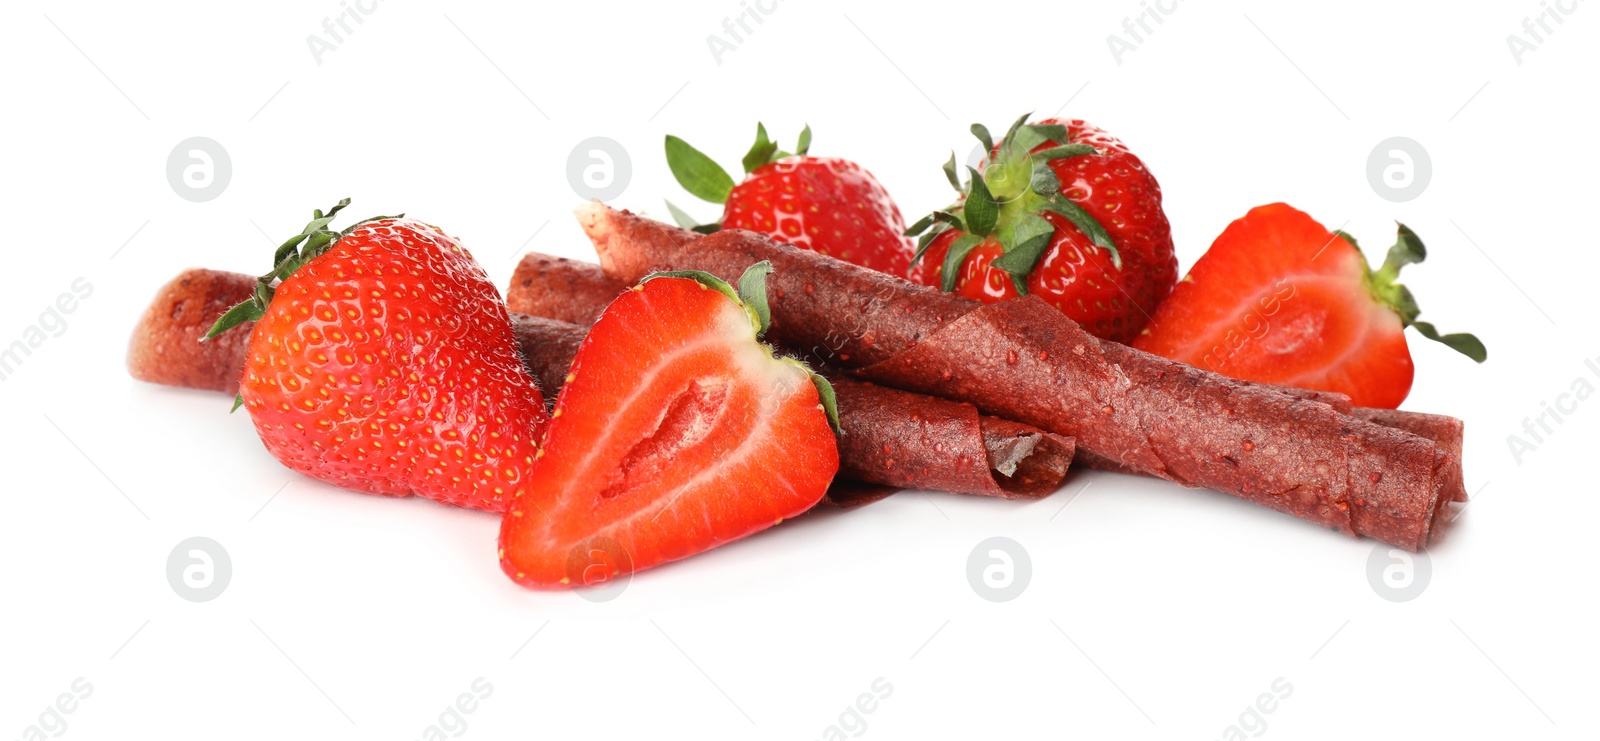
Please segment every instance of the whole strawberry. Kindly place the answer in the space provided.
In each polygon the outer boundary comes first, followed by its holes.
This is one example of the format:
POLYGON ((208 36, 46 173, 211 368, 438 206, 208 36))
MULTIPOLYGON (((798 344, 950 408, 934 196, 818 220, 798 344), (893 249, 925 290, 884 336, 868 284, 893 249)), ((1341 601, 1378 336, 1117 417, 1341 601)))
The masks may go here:
POLYGON ((903 234, 904 222, 898 207, 871 173, 849 159, 809 156, 811 132, 808 126, 802 132, 794 155, 779 150, 760 123, 755 142, 742 161, 746 177, 738 184, 714 161, 676 136, 666 136, 666 153, 669 166, 683 188, 703 200, 724 205, 723 219, 716 224, 696 225, 692 218, 668 202, 668 208, 681 226, 708 233, 722 227, 754 231, 788 243, 883 272, 904 276, 910 264, 912 245, 903 234))
POLYGON ((944 171, 960 195, 956 204, 920 220, 908 233, 920 237, 910 276, 914 280, 988 303, 1031 293, 1052 304, 1098 337, 1126 342, 1137 335, 1176 282, 1177 264, 1159 185, 1140 160, 1117 139, 1082 120, 1047 119, 1030 125, 1023 115, 996 144, 985 127, 976 123, 971 129, 991 154, 981 172, 973 169, 967 185, 960 184, 953 155, 944 171))
POLYGON ((548 419, 541 393, 521 364, 506 310, 483 270, 453 238, 422 222, 396 217, 367 220, 339 233, 327 228, 348 198, 325 214, 319 211, 304 231, 278 249, 275 270, 260 278, 254 298, 231 309, 213 326, 208 338, 244 321, 255 320, 239 395, 268 451, 294 471, 349 489, 391 496, 417 494, 445 503, 501 513, 524 482, 548 419))

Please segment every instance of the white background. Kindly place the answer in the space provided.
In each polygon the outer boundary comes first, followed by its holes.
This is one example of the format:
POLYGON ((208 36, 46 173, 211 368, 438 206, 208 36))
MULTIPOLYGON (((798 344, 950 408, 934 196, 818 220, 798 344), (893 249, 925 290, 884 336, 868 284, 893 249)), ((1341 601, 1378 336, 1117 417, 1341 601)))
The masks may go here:
POLYGON ((1117 63, 1106 42, 1143 3, 916 4, 916 13, 865 3, 785 1, 718 63, 706 45, 741 2, 532 5, 385 1, 318 63, 306 44, 340 0, 250 4, 19 2, 0 10, 6 267, 0 278, 0 346, 12 342, 80 276, 94 292, 0 388, 6 480, 0 522, 4 630, 0 654, 0 738, 18 738, 80 676, 94 689, 64 720, 66 738, 420 738, 480 676, 494 688, 456 730, 471 738, 669 735, 687 738, 820 738, 880 676, 894 691, 852 730, 870 738, 986 737, 1219 738, 1281 676, 1294 692, 1248 728, 1270 738, 1451 737, 1573 738, 1595 732, 1594 485, 1579 456, 1593 457, 1600 401, 1586 401, 1518 464, 1505 439, 1580 378, 1600 387, 1583 359, 1600 356, 1596 317, 1594 78, 1600 11, 1582 3, 1537 43, 1522 28, 1541 3, 1182 3, 1117 63), (709 219, 717 210, 680 192, 662 162, 661 136, 676 132, 734 168, 760 119, 786 143, 809 121, 819 154, 852 156, 877 174, 911 217, 949 200, 939 166, 949 151, 970 152, 969 122, 1002 127, 1022 111, 1061 112, 1104 126, 1133 146, 1161 181, 1184 269, 1229 221, 1258 204, 1284 199, 1381 251, 1401 218, 1428 242, 1429 262, 1406 271, 1428 320, 1484 338, 1492 357, 1483 367, 1416 339, 1417 383, 1407 406, 1467 420, 1467 485, 1477 498, 1431 557, 1432 580, 1414 601, 1389 603, 1368 582, 1373 543, 1350 540, 1224 496, 1126 477, 1079 474, 1057 496, 1025 504, 909 492, 855 512, 812 515, 716 552, 642 574, 611 603, 517 588, 497 568, 495 516, 347 493, 286 473, 223 396, 140 385, 122 367, 127 333, 157 286, 188 265, 257 272, 315 208, 352 195, 354 216, 404 211, 459 234, 502 287, 523 250, 592 256, 569 211, 581 202, 565 174, 569 152, 587 136, 610 136, 631 153, 632 181, 614 204, 661 214, 665 196, 709 219), (164 576, 169 551, 194 534, 214 538, 232 555, 233 579, 219 599, 198 605, 178 598, 164 576), (969 551, 988 536, 1013 537, 1031 554, 1032 581, 1016 601, 980 600, 965 577, 969 551), (1416 139, 1432 157, 1432 181, 1415 201, 1391 204, 1367 183, 1367 154, 1392 135, 1416 139), (223 195, 203 204, 180 199, 165 176, 168 153, 192 135, 224 145, 234 170, 223 195), (1506 41, 1514 33, 1537 47, 1517 61, 1506 41))

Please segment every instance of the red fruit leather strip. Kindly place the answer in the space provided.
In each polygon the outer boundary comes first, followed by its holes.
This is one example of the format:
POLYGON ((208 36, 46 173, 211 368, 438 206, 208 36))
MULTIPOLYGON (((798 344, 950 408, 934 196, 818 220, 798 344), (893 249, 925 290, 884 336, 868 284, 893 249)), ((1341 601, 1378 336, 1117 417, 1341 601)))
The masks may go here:
POLYGON ((1463 462, 1464 422, 1460 419, 1443 415, 1388 409, 1357 407, 1350 412, 1355 416, 1379 424, 1404 430, 1431 439, 1455 463, 1446 470, 1446 485, 1452 501, 1465 503, 1468 499, 1464 483, 1463 462))
POLYGON ((610 280, 593 264, 533 252, 524 256, 515 270, 506 297, 507 311, 587 326, 592 325, 606 307, 626 288, 627 284, 610 280))
POLYGON ((1374 423, 1398 429, 1430 439, 1453 462, 1444 468, 1445 488, 1451 502, 1468 502, 1464 481, 1463 462, 1464 422, 1458 418, 1442 415, 1393 409, 1354 407, 1349 396, 1337 392, 1303 389, 1287 386, 1260 384, 1300 398, 1327 403, 1338 411, 1374 423))
POLYGON ((1007 420, 982 415, 971 405, 888 388, 831 373, 844 434, 840 439, 841 476, 901 488, 929 489, 1007 498, 1040 498, 1056 491, 1067 473, 1075 449, 1072 439, 1007 420))
MULTIPOLYGON (((872 488, 830 491, 830 498, 875 500, 898 488, 919 488, 1007 498, 1038 498, 1054 492, 1061 485, 1074 452, 1073 440, 1028 426, 982 415, 970 405, 874 385, 833 373, 828 375, 835 388, 843 435, 840 440, 841 478, 878 485, 872 488)), ((532 253, 524 257, 507 293, 508 305, 520 307, 553 307, 571 316, 595 316, 629 284, 606 277, 598 265, 532 253)), ((535 354, 525 346, 524 350, 531 362, 535 354)))
POLYGON ((548 403, 553 404, 565 380, 578 349, 588 332, 588 327, 548 318, 511 312, 510 317, 514 333, 523 357, 523 361, 536 380, 548 403))
MULTIPOLYGON (((596 317, 628 284, 607 277, 599 265, 533 252, 524 256, 513 277, 506 298, 511 310, 568 321, 565 317, 596 317)), ((1341 393, 1270 384, 1257 384, 1298 398, 1326 403, 1340 413, 1352 414, 1366 420, 1427 437, 1456 460, 1460 460, 1463 434, 1461 421, 1447 416, 1397 410, 1354 408, 1349 397, 1341 393)), ((1078 451, 1075 458, 1077 464, 1093 469, 1137 473, 1111 460, 1087 451, 1078 451)), ((1464 486, 1458 477, 1452 483, 1455 501, 1466 501, 1464 486)), ((536 370, 536 376, 550 378, 536 370)))
MULTIPOLYGON (((1326 403, 1339 412, 1385 426, 1398 429, 1430 439, 1450 459, 1451 464, 1444 467, 1442 475, 1446 478, 1444 487, 1451 502, 1468 502, 1462 467, 1463 458, 1464 424, 1459 418, 1420 412, 1353 406, 1349 397, 1339 392, 1314 390, 1271 384, 1257 384, 1302 399, 1326 403)), ((1076 463, 1089 468, 1127 473, 1136 473, 1113 461, 1081 449, 1077 454, 1076 463)))
POLYGON ((223 334, 204 343, 198 341, 226 309, 252 296, 257 278, 243 274, 192 268, 184 271, 161 287, 135 327, 128 349, 127 362, 130 374, 136 379, 159 384, 208 390, 234 392, 238 390, 250 333, 248 327, 223 334))
MULTIPOLYGON (((844 434, 840 443, 841 475, 851 480, 830 490, 829 501, 840 506, 855 507, 883 498, 899 488, 921 488, 1009 498, 1037 498, 1055 491, 1065 476, 1074 451, 1072 439, 1008 421, 981 417, 973 406, 881 387, 841 377, 836 385, 844 434)), ((161 384, 222 391, 237 390, 251 328, 249 324, 201 344, 198 340, 224 310, 253 294, 254 276, 191 268, 162 288, 130 341, 130 369, 136 378, 161 384)), ((526 365, 553 402, 588 327, 551 319, 512 313, 511 322, 526 365)))
POLYGON ((1413 551, 1425 547, 1448 505, 1445 487, 1453 461, 1429 439, 1344 414, 1327 404, 1200 370, 1096 338, 1036 297, 985 305, 734 229, 705 237, 593 203, 578 210, 578 218, 596 246, 604 271, 615 279, 632 282, 655 270, 696 269, 735 280, 749 264, 768 259, 776 270, 768 279, 775 337, 883 384, 973 403, 984 412, 1075 437, 1080 448, 1132 471, 1232 494, 1348 534, 1367 536, 1413 551))

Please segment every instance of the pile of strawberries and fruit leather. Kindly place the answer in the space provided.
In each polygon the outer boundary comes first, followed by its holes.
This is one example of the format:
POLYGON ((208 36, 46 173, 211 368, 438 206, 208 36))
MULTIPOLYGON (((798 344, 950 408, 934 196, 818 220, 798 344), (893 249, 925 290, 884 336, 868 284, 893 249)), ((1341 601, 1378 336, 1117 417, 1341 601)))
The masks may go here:
POLYGON ((668 200, 673 225, 594 202, 577 210, 599 264, 529 253, 503 297, 462 242, 427 222, 398 215, 347 220, 348 198, 323 211, 276 249, 265 274, 189 268, 161 287, 135 329, 127 354, 131 375, 147 382, 233 393, 269 454, 294 471, 346 489, 483 510, 503 518, 497 558, 514 582, 543 590, 599 585, 757 533, 818 506, 859 507, 905 488, 1024 500, 1049 495, 1083 467, 1221 491, 1339 532, 1418 551, 1440 537, 1465 493, 1460 419, 1400 409, 1415 379, 1407 338, 1420 335, 1483 363, 1488 351, 1474 335, 1438 331, 1398 275, 1427 256, 1421 236, 1403 224, 1375 268, 1355 239, 1282 202, 1255 207, 1230 224, 1181 279, 1158 180, 1125 143, 1083 120, 1020 117, 1003 132, 972 126, 986 156, 978 167, 942 167, 954 198, 908 225, 890 194, 864 166, 843 157, 812 155, 809 126, 788 151, 759 125, 738 177, 678 136, 665 137, 666 162, 687 194, 721 208, 721 217, 704 223, 668 200))

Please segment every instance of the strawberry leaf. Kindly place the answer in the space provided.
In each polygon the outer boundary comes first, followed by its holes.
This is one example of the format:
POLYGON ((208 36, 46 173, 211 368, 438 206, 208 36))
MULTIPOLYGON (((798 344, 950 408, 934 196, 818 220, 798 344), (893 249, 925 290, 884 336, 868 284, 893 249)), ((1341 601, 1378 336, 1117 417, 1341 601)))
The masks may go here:
POLYGON ((809 376, 818 393, 820 404, 828 419, 830 425, 837 435, 844 434, 839 421, 836 394, 831 384, 826 378, 815 372, 808 369, 809 376))
POLYGON ((244 400, 241 394, 236 393, 234 403, 230 409, 230 414, 236 412, 238 408, 244 405, 244 400))
POLYGON ((929 228, 934 223, 935 219, 934 215, 930 213, 914 223, 903 232, 903 236, 915 237, 921 234, 929 228))
POLYGON ((913 265, 920 261, 923 256, 937 237, 944 232, 952 228, 949 224, 941 222, 936 224, 930 229, 922 234, 917 243, 916 249, 910 261, 913 265))
POLYGON ((937 221, 953 228, 964 229, 965 225, 960 217, 950 212, 937 210, 927 215, 914 224, 904 232, 905 236, 917 236, 921 234, 937 221))
POLYGON ((1047 160, 1040 159, 1035 161, 1031 175, 1029 188, 1036 194, 1048 198, 1056 196, 1060 191, 1061 185, 1059 179, 1047 160))
POLYGON ((1031 124, 1023 127, 1018 136, 1019 141, 1027 140, 1031 143, 1027 146, 1029 150, 1045 142, 1065 143, 1068 139, 1067 127, 1060 124, 1031 124))
POLYGON ((941 282, 941 290, 948 293, 955 290, 961 267, 969 253, 977 246, 983 242, 985 238, 972 234, 963 234, 952 243, 947 251, 942 267, 941 282))
POLYGON ((812 131, 807 123, 804 127, 799 137, 796 148, 795 154, 800 155, 807 155, 812 141, 812 131))
POLYGON ((713 160, 677 136, 667 135, 665 139, 665 150, 669 167, 680 185, 694 196, 711 203, 724 204, 734 184, 730 175, 713 160))
POLYGON ((763 260, 752 265, 745 270, 738 281, 738 294, 745 305, 754 311, 759 321, 758 337, 763 334, 770 325, 771 317, 767 294, 766 278, 775 270, 769 261, 763 260))
POLYGON ((1429 322, 1416 321, 1410 324, 1425 338, 1441 343, 1472 359, 1479 364, 1487 360, 1487 351, 1485 345, 1476 337, 1469 333, 1456 333, 1445 335, 1440 335, 1436 328, 1429 322))
POLYGON ((998 206, 983 179, 975 169, 969 167, 970 178, 968 198, 964 209, 968 231, 979 236, 987 236, 993 231, 999 216, 998 206))
POLYGON ((670 202, 663 200, 674 220, 681 227, 702 234, 710 235, 721 230, 721 224, 717 220, 703 224, 696 224, 694 218, 670 202))
POLYGON ((686 229, 691 229, 698 225, 697 221, 691 216, 668 200, 663 200, 671 216, 676 224, 680 227, 686 229))
POLYGON ((1018 132, 1026 122, 1028 118, 1032 116, 1033 112, 1028 112, 1019 117, 1008 129, 1001 142, 1002 146, 1009 144, 1014 142, 1018 132))
POLYGON ((970 128, 971 133, 983 144, 986 155, 994 150, 994 145, 992 137, 987 128, 982 123, 973 123, 970 128))
POLYGON ((751 148, 742 159, 742 165, 745 173, 747 174, 771 162, 778 149, 776 142, 770 141, 763 124, 758 121, 758 129, 756 139, 751 148))
POLYGON ((1011 274, 1011 279, 1016 290, 1019 296, 1025 296, 1029 294, 1025 278, 1015 274, 1011 274))
POLYGON ((1099 154, 1093 146, 1085 144, 1070 144, 1049 148, 1032 154, 1035 160, 1051 161, 1074 156, 1099 154))
POLYGON ((954 152, 952 151, 950 158, 943 166, 943 171, 950 185, 959 193, 964 194, 957 172, 957 162, 954 152))
POLYGON ((1064 217, 1082 232, 1097 246, 1108 251, 1116 268, 1120 269, 1122 265, 1119 251, 1108 234, 1095 218, 1077 204, 1058 195, 1049 200, 1045 205, 1046 208, 1064 217))
POLYGON ((1013 145, 1018 151, 1026 153, 1049 140, 1039 131, 1040 127, 1035 125, 1026 125, 1017 131, 1012 140, 1013 145))
POLYGON ((1005 253, 991 263, 995 267, 1006 271, 1014 276, 1025 277, 1031 273, 1047 249, 1055 232, 1055 226, 1042 217, 1029 213, 1022 214, 1013 231, 1013 244, 1007 245, 1005 253))
POLYGON ((264 315, 266 304, 260 301, 254 296, 232 307, 222 314, 202 338, 202 342, 217 336, 243 323, 257 321, 264 315))

